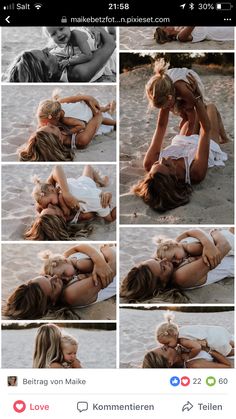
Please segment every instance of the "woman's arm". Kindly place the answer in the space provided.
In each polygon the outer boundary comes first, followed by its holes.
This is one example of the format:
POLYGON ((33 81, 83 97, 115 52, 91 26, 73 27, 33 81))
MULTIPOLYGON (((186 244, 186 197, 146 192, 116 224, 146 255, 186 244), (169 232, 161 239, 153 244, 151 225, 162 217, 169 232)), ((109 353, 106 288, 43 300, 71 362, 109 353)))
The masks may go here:
POLYGON ((169 114, 169 110, 167 109, 160 109, 154 134, 151 143, 145 156, 143 164, 146 171, 150 170, 154 162, 158 160, 162 145, 163 140, 166 130, 168 124, 169 114))
POLYGON ((223 355, 216 351, 212 350, 208 353, 213 357, 214 361, 208 361, 203 359, 191 360, 186 363, 186 367, 189 368, 233 368, 229 359, 228 359, 223 355))
POLYGON ((76 198, 70 193, 68 185, 66 176, 62 166, 60 166, 56 165, 53 169, 49 178, 48 181, 50 183, 58 184, 60 187, 62 195, 66 205, 70 208, 78 207, 79 209, 80 203, 84 201, 80 201, 76 198))
POLYGON ((187 42, 192 41, 193 37, 192 36, 192 32, 195 27, 195 26, 191 27, 185 27, 178 32, 177 36, 177 40, 181 42, 187 42))
MULTIPOLYGON (((203 247, 201 254, 204 262, 208 266, 212 269, 216 267, 220 262, 221 261, 221 257, 220 252, 215 245, 209 238, 205 232, 200 229, 190 229, 179 235, 176 239, 176 241, 180 241, 185 238, 188 237, 192 237, 196 239, 200 242, 203 247)), ((192 254, 194 253, 196 249, 195 247, 195 243, 191 244, 193 243, 185 244, 183 243, 185 249, 189 254, 193 256, 197 254, 192 254), (193 248, 193 252, 191 252, 191 245, 193 248)))
POLYGON ((200 131, 197 150, 192 164, 190 170, 191 181, 195 183, 199 183, 205 178, 207 171, 208 167, 208 163, 210 144, 210 123, 205 106, 200 96, 196 101, 195 106, 200 125, 200 131))
POLYGON ((112 282, 114 275, 112 270, 102 255, 97 249, 90 245, 86 244, 80 244, 70 248, 66 251, 65 251, 63 256, 68 257, 73 254, 79 252, 83 253, 90 257, 94 264, 94 268, 92 273, 92 277, 95 285, 99 284, 98 283, 98 276, 101 281, 102 285, 102 288, 105 288, 111 282, 112 282))
MULTIPOLYGON (((202 258, 197 260, 177 269, 172 276, 174 286, 175 285, 182 288, 188 288, 196 286, 202 285, 206 282, 207 276, 208 271, 209 272, 210 268, 204 263, 202 258)), ((229 243, 219 231, 215 231, 213 236, 216 246, 220 253, 221 259, 226 256, 229 251, 231 247, 229 243)))

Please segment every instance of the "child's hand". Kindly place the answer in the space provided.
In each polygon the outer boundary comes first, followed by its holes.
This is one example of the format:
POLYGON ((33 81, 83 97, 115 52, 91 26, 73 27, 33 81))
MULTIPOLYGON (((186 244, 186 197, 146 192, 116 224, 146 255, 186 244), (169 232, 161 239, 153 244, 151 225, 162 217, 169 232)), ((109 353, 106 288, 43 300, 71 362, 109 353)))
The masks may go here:
POLYGON ((62 71, 70 65, 69 60, 67 59, 63 59, 62 61, 61 59, 59 66, 60 64, 60 68, 62 71))
POLYGON ((189 73, 186 77, 187 77, 188 81, 187 86, 190 91, 196 96, 201 96, 201 92, 200 92, 198 84, 194 76, 193 75, 189 73))
POLYGON ((102 208, 106 208, 106 207, 110 206, 112 198, 112 193, 108 192, 102 192, 100 195, 100 200, 102 208))

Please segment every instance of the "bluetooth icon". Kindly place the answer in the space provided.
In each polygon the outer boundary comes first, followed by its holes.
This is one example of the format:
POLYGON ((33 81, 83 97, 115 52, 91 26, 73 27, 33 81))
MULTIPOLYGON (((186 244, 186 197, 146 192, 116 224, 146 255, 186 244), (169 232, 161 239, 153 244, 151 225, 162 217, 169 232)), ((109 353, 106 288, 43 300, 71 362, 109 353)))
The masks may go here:
POLYGON ((190 10, 194 10, 194 3, 190 3, 189 6, 190 10))

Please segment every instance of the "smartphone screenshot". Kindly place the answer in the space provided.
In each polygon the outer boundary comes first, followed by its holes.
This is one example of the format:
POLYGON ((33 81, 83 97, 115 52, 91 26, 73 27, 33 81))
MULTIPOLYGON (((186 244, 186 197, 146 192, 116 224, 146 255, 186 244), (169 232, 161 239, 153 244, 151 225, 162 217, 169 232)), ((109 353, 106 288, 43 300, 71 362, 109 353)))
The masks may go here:
POLYGON ((0 125, 1 265, 0 284, 1 318, 0 343, 0 409, 3 418, 114 418, 153 419, 160 416, 195 419, 204 418, 224 418, 235 413, 234 393, 235 383, 234 343, 235 339, 235 261, 234 257, 235 231, 235 97, 235 2, 172 1, 164 3, 102 0, 95 4, 31 0, 24 2, 0 0, 0 125))

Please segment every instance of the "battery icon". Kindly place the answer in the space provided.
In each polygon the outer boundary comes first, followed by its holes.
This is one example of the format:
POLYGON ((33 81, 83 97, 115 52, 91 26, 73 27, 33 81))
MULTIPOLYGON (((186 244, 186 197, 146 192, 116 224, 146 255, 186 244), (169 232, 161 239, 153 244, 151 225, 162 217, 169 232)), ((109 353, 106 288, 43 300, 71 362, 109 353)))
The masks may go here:
POLYGON ((232 3, 226 2, 222 2, 224 3, 217 3, 216 5, 216 9, 219 10, 226 11, 230 11, 233 7, 232 3))

